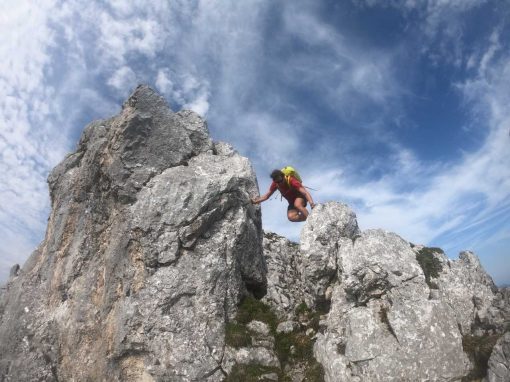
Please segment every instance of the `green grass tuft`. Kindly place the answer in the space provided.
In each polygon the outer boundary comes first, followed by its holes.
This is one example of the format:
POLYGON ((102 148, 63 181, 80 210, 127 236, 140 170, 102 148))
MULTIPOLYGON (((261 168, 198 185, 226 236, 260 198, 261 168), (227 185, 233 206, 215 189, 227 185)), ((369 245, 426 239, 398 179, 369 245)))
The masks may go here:
POLYGON ((225 336, 225 340, 226 344, 235 348, 246 347, 251 345, 251 337, 245 325, 240 324, 235 322, 230 322, 226 324, 225 336))
POLYGON ((269 306, 254 298, 246 297, 239 306, 235 321, 227 324, 226 329, 226 344, 236 348, 250 346, 252 339, 246 324, 254 320, 266 323, 275 339, 275 351, 283 369, 264 367, 260 365, 235 365, 231 372, 226 378, 226 382, 239 382, 264 381, 260 377, 265 374, 277 373, 280 382, 291 382, 290 378, 282 372, 287 365, 291 366, 300 363, 306 364, 304 381, 319 382, 324 382, 324 372, 322 367, 315 359, 313 355, 314 340, 305 334, 305 330, 310 327, 318 330, 320 313, 309 309, 305 303, 300 304, 296 309, 296 313, 309 323, 306 328, 299 329, 289 333, 275 333, 278 322, 276 314, 272 312, 269 306))
POLYGON ((313 349, 314 341, 304 333, 299 331, 288 333, 278 333, 275 337, 275 349, 279 360, 283 367, 284 365, 303 361, 309 363, 315 360, 313 354, 313 349))
POLYGON ((324 370, 321 364, 316 361, 313 361, 307 370, 306 369, 304 381, 311 382, 324 382, 324 370))
POLYGON ((238 312, 236 317, 236 321, 241 324, 245 325, 254 320, 260 321, 266 323, 270 328, 273 333, 276 332, 276 329, 278 322, 276 314, 272 312, 269 306, 260 301, 252 297, 248 297, 243 300, 238 309, 238 312))
POLYGON ((444 254, 443 250, 439 248, 427 247, 421 249, 416 256, 418 262, 423 270, 425 277, 427 283, 431 289, 437 289, 437 285, 436 285, 431 282, 431 278, 437 278, 442 270, 442 266, 440 260, 433 254, 438 252, 444 254))

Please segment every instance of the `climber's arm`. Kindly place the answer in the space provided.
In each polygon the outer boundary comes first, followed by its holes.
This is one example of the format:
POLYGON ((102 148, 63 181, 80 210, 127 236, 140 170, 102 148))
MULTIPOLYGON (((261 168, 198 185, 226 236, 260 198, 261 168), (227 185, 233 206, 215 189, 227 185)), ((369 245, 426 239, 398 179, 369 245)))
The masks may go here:
POLYGON ((275 191, 276 189, 269 188, 271 189, 265 194, 257 198, 252 198, 251 201, 254 204, 258 204, 265 201, 269 199, 275 191))

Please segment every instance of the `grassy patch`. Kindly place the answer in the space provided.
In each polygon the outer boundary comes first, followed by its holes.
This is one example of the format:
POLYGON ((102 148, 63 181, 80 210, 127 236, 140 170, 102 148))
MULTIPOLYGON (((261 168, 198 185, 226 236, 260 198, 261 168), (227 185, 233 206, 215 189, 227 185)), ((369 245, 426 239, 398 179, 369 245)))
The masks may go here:
POLYGON ((225 338, 226 344, 230 346, 235 348, 246 347, 251 345, 251 337, 245 325, 240 324, 235 322, 230 322, 226 324, 225 338))
POLYGON ((315 359, 313 353, 314 339, 305 333, 308 328, 312 328, 318 332, 321 312, 315 311, 309 308, 303 301, 295 310, 300 322, 307 322, 306 326, 289 333, 275 333, 275 349, 283 369, 287 365, 300 364, 304 363, 306 366, 305 377, 305 381, 318 382, 324 381, 324 372, 322 367, 315 359))
POLYGON ((241 303, 238 308, 238 312, 234 322, 230 322, 226 324, 225 340, 227 345, 237 348, 251 346, 251 336, 247 328, 248 323, 254 320, 260 321, 266 323, 270 328, 272 333, 276 334, 277 319, 276 315, 270 310, 270 307, 252 297, 246 297, 241 303))
POLYGON ((295 311, 297 316, 308 313, 310 310, 304 301, 297 306, 297 307, 295 311))
POLYGON ((313 353, 313 349, 314 341, 308 336, 306 334, 299 331, 288 333, 280 333, 275 335, 275 349, 282 366, 291 363, 302 361, 308 362, 309 361, 314 360, 313 353))
POLYGON ((305 376, 304 381, 311 382, 324 382, 324 370, 321 364, 316 361, 314 361, 309 366, 305 373, 305 376))
POLYGON ((272 312, 269 306, 254 298, 248 296, 240 304, 234 322, 228 323, 226 327, 226 344, 235 348, 251 346, 251 336, 246 324, 254 320, 266 323, 269 327, 272 335, 275 339, 275 351, 281 365, 282 369, 264 367, 260 365, 235 365, 225 382, 237 382, 264 381, 260 377, 265 374, 277 373, 280 382, 291 382, 290 378, 283 373, 287 365, 291 366, 301 363, 305 363, 305 381, 316 382, 324 382, 324 372, 322 367, 315 359, 313 355, 314 340, 304 332, 311 327, 318 331, 320 313, 309 309, 304 302, 295 310, 302 322, 307 322, 307 326, 289 333, 276 333, 278 322, 276 314, 272 312))
MULTIPOLYGON (((321 315, 329 312, 329 310, 327 311, 320 309, 314 311, 307 306, 305 302, 302 302, 295 310, 297 318, 298 316, 301 321, 306 321, 310 322, 309 327, 313 328, 317 332, 320 328, 320 319, 321 315)), ((326 305, 322 305, 318 308, 324 308, 326 305)))
POLYGON ((487 375, 488 365, 488 361, 495 345, 501 335, 483 336, 464 335, 462 342, 464 351, 469 357, 474 367, 468 376, 463 379, 463 381, 471 381, 475 379, 479 379, 484 377, 487 375))
POLYGON ((437 285, 436 285, 431 282, 431 278, 437 278, 442 270, 442 266, 440 260, 433 254, 438 252, 444 254, 443 250, 439 248, 425 247, 420 250, 416 256, 418 262, 423 270, 425 277, 427 283, 431 289, 437 289, 437 285))
POLYGON ((270 381, 267 379, 261 379, 262 376, 266 374, 274 373, 278 374, 280 380, 281 371, 278 368, 274 368, 257 365, 242 365, 236 364, 233 368, 230 374, 226 377, 225 382, 251 382, 270 381))
POLYGON ((260 321, 266 323, 270 328, 273 333, 276 332, 276 329, 278 322, 276 314, 272 312, 269 306, 260 301, 256 299, 251 297, 246 297, 242 302, 238 309, 236 320, 239 324, 243 324, 245 325, 254 320, 260 321))

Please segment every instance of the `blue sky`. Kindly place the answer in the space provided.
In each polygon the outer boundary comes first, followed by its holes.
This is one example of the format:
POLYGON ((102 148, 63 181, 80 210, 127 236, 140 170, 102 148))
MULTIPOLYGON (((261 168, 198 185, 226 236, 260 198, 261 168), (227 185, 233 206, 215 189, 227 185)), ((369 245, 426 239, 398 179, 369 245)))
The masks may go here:
MULTIPOLYGON (((452 259, 463 249, 473 250, 497 283, 510 283, 510 2, 493 0, 385 0, 201 1, 197 0, 109 1, 44 0, 38 1, 0 1, 1 54, 0 71, 0 207, 0 280, 5 280, 11 265, 23 262, 43 238, 49 212, 49 200, 46 178, 51 168, 76 147, 77 141, 86 123, 114 115, 137 84, 146 82, 164 95, 173 109, 191 108, 206 118, 213 139, 230 142, 255 165, 262 194, 268 189, 270 170, 290 164, 298 169, 318 202, 334 200, 347 203, 356 211, 361 229, 383 228, 397 233, 410 242, 442 247, 452 259)), ((302 225, 286 222, 286 204, 276 198, 263 204, 263 227, 297 240, 302 225)))

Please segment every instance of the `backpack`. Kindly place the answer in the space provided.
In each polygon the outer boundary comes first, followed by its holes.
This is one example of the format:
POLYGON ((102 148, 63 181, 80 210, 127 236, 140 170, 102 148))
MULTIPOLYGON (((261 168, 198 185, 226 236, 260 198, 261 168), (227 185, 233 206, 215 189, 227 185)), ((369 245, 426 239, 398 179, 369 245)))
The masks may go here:
POLYGON ((282 173, 284 174, 286 183, 290 186, 290 177, 294 177, 296 179, 301 183, 302 183, 302 180, 299 174, 293 167, 289 166, 285 166, 285 167, 281 169, 282 173))

